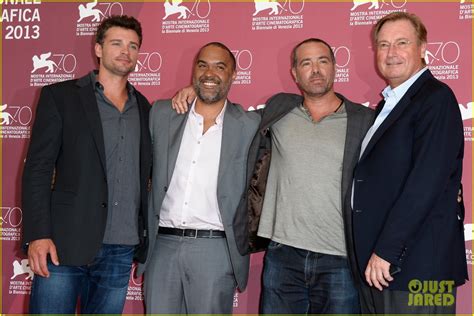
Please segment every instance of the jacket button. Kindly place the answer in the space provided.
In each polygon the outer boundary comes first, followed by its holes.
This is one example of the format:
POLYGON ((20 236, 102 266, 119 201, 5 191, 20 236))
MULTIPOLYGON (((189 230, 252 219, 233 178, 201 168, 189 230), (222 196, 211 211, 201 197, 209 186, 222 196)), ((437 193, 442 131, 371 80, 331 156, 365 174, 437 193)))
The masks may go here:
POLYGON ((167 192, 168 188, 166 185, 164 188, 164 192, 167 192))
POLYGON ((101 203, 101 207, 104 208, 108 207, 107 206, 107 203, 101 203))
POLYGON ((362 210, 355 210, 356 213, 362 213, 362 210))

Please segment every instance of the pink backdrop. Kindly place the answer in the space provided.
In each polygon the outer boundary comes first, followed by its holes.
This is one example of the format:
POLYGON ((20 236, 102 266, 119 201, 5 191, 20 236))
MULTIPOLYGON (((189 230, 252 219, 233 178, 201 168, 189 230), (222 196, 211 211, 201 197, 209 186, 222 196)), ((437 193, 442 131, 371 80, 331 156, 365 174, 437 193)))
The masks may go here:
MULTIPOLYGON (((144 32, 144 41, 136 71, 131 76, 131 81, 152 101, 159 98, 170 98, 178 89, 190 83, 192 60, 199 47, 210 41, 221 41, 231 48, 237 59, 238 77, 231 90, 230 99, 248 108, 263 104, 267 98, 279 91, 298 92, 289 72, 289 57, 291 49, 298 42, 309 37, 320 37, 333 45, 337 60, 336 90, 353 100, 373 107, 378 102, 384 83, 376 73, 370 39, 370 28, 378 18, 392 11, 399 10, 414 12, 422 18, 429 31, 427 63, 435 76, 449 84, 456 94, 463 115, 466 145, 463 182, 465 190, 466 215, 466 255, 471 275, 473 258, 472 247, 472 2, 465 0, 445 2, 368 1, 320 2, 306 0, 284 0, 277 3, 248 1, 236 3, 205 0, 186 1, 177 6, 167 6, 162 2, 103 2, 87 6, 87 2, 51 2, 36 0, 12 1, 0 0, 2 4, 2 74, 0 120, 3 153, 2 176, 2 278, 3 300, 2 313, 25 313, 28 300, 32 276, 23 253, 19 250, 22 218, 20 186, 22 169, 40 87, 50 83, 80 77, 96 66, 92 48, 92 35, 103 16, 122 13, 135 16, 141 21, 144 32)), ((236 313, 257 313, 262 263, 262 254, 252 255, 249 287, 245 292, 235 294, 234 309, 236 313)), ((125 313, 143 313, 142 279, 131 278, 125 313)), ((458 313, 472 313, 472 284, 468 283, 458 291, 458 313)))

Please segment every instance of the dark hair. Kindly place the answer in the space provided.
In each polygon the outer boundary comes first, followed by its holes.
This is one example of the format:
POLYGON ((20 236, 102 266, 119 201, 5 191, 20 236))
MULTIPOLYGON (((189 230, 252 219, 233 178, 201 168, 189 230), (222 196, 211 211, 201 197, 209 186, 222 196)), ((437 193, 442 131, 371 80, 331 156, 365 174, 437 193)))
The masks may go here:
POLYGON ((97 29, 95 38, 95 42, 102 45, 104 41, 105 34, 109 28, 114 27, 119 27, 135 31, 139 38, 139 47, 142 43, 142 30, 140 22, 132 16, 122 15, 113 15, 103 20, 100 24, 97 29))
POLYGON ((427 43, 427 30, 420 18, 414 14, 405 12, 394 12, 385 16, 378 21, 374 27, 373 32, 373 37, 374 43, 377 43, 379 33, 383 25, 387 22, 393 22, 401 20, 406 20, 410 22, 413 26, 415 30, 417 36, 418 44, 419 45, 423 43, 427 43))
POLYGON ((203 49, 209 46, 215 46, 227 51, 232 61, 232 70, 235 71, 236 67, 236 60, 234 55, 227 46, 220 42, 210 42, 201 47, 196 57, 197 58, 203 49))
POLYGON ((296 68, 297 62, 296 52, 299 47, 307 43, 320 43, 326 46, 328 49, 330 53, 331 60, 335 65, 336 61, 335 56, 333 51, 330 45, 325 41, 321 39, 317 38, 309 38, 297 44, 293 49, 291 53, 291 62, 292 68, 296 68))

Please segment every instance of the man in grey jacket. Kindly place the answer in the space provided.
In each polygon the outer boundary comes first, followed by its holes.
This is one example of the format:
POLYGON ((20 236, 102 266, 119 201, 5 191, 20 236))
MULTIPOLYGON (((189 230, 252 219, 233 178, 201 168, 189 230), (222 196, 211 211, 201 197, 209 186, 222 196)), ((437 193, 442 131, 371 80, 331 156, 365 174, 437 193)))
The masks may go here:
POLYGON ((176 314, 232 314, 234 292, 237 286, 242 292, 247 284, 249 264, 249 254, 239 252, 237 244, 244 244, 247 236, 241 232, 246 230, 247 219, 245 214, 237 213, 238 205, 245 202, 245 191, 248 185, 247 162, 249 148, 259 125, 260 119, 258 113, 246 112, 238 105, 227 100, 227 95, 235 75, 235 58, 227 47, 220 43, 214 42, 202 46, 195 60, 193 72, 193 88, 197 97, 187 115, 179 115, 172 109, 170 100, 156 102, 150 112, 150 127, 153 145, 153 160, 152 189, 148 222, 151 235, 147 262, 140 269, 145 269, 145 298, 147 314, 176 314))

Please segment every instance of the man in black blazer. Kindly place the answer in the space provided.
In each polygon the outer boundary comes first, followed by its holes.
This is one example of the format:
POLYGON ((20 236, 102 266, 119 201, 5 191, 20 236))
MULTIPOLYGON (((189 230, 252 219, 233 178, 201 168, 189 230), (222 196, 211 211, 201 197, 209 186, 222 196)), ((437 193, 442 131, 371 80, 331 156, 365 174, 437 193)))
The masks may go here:
POLYGON ((455 313, 455 287, 464 283, 467 277, 467 271, 463 230, 464 209, 457 197, 461 187, 463 148, 463 127, 457 100, 448 86, 434 78, 424 63, 427 41, 427 31, 418 17, 412 14, 399 12, 387 15, 378 22, 374 30, 374 39, 378 69, 389 85, 382 93, 385 99, 377 108, 377 117, 362 143, 360 158, 354 172, 352 207, 355 250, 361 276, 367 282, 362 288, 362 303, 363 313, 455 313))
POLYGON ((139 260, 143 260, 145 254, 140 250, 146 247, 144 227, 148 183, 151 166, 151 145, 148 127, 149 104, 145 97, 132 87, 126 80, 135 67, 142 40, 141 25, 135 18, 126 16, 114 16, 104 20, 98 28, 96 36, 95 53, 99 61, 99 69, 79 79, 54 84, 43 88, 38 103, 33 131, 24 169, 22 198, 24 215, 23 244, 28 247, 29 264, 35 274, 30 301, 29 313, 66 314, 75 312, 79 296, 82 313, 120 314, 123 310, 134 252, 139 260))

